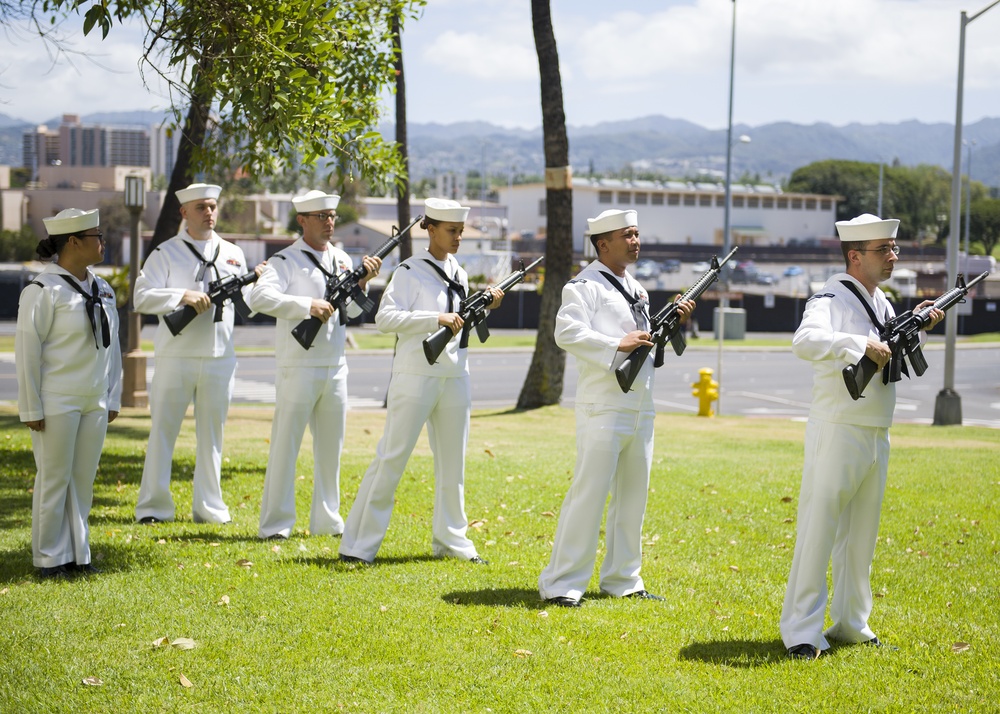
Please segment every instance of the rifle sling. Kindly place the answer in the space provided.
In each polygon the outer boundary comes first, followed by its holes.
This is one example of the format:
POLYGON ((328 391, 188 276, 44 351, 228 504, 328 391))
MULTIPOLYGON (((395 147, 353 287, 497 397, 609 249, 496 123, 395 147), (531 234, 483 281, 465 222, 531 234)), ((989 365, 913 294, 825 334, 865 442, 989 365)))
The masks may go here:
MULTIPOLYGON (((335 280, 337 276, 337 272, 332 272, 325 269, 318 258, 311 252, 303 249, 303 253, 327 279, 328 282, 335 280)), ((338 307, 337 306, 339 324, 344 325, 347 323, 346 311, 338 307)))
MULTIPOLYGON (((839 281, 852 292, 862 304, 881 337, 885 332, 885 326, 878 318, 874 310, 868 301, 853 282, 845 280, 839 281)), ((894 350, 889 363, 887 363, 883 369, 883 384, 888 384, 890 380, 891 366, 894 360, 901 360, 900 364, 902 373, 909 377, 907 366, 902 354, 899 354, 894 350)), ((888 321, 889 317, 887 313, 886 320, 888 321)))
POLYGON ((650 319, 648 313, 648 301, 635 295, 631 295, 613 275, 602 270, 598 270, 616 290, 621 293, 628 303, 638 330, 648 331, 650 328, 650 319))
POLYGON ((449 309, 453 312, 458 312, 460 307, 460 303, 466 299, 466 292, 464 286, 459 282, 449 277, 443 269, 435 263, 427 259, 423 259, 443 280, 448 289, 448 299, 449 309), (456 306, 455 299, 457 295, 459 304, 456 306))

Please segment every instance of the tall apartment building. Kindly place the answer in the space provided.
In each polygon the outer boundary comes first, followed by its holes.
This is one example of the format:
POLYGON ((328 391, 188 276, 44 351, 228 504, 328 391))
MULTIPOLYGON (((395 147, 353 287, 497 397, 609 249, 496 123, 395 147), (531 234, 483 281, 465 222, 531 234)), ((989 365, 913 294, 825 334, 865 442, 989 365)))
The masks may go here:
POLYGON ((150 131, 144 127, 112 127, 100 125, 85 125, 80 122, 78 115, 64 114, 59 130, 59 157, 63 166, 96 166, 107 167, 119 165, 138 166, 150 166, 150 131))
POLYGON ((59 161, 59 131, 51 130, 45 125, 38 125, 34 129, 23 132, 22 145, 22 166, 32 171, 30 180, 37 181, 40 167, 52 165, 59 161))

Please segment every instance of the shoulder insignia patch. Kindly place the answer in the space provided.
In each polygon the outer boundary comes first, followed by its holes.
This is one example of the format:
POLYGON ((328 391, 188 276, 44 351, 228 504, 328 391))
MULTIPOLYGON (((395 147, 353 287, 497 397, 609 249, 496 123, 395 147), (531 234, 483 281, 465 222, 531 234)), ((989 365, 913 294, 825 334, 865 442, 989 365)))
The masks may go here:
POLYGON ((832 298, 837 297, 832 293, 821 293, 811 296, 808 300, 819 298, 832 298))
POLYGON ((568 285, 569 284, 581 283, 582 284, 587 282, 586 279, 580 278, 575 278, 577 279, 572 279, 568 281, 568 285))

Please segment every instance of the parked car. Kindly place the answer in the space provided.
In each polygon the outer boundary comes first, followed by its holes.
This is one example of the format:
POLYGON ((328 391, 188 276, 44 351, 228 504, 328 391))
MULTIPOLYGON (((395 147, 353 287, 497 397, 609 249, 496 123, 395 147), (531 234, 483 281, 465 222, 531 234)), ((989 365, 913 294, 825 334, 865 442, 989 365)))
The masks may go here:
POLYGON ((636 262, 635 276, 638 278, 642 278, 646 279, 655 277, 659 275, 660 268, 656 261, 649 259, 643 259, 636 262))
POLYGON ((695 263, 691 267, 691 271, 694 273, 703 273, 707 271, 710 267, 710 263, 706 261, 700 261, 695 263))
POLYGON ((661 266, 664 272, 671 273, 675 273, 680 271, 681 267, 681 261, 676 259, 668 259, 662 262, 661 266))
POLYGON ((732 283, 752 283, 757 281, 757 277, 758 271, 756 266, 753 261, 744 261, 737 264, 733 270, 731 276, 732 283))
POLYGON ((774 275, 770 273, 764 272, 760 272, 756 274, 756 282, 759 284, 766 285, 770 286, 776 284, 776 279, 774 275))
POLYGON ((783 277, 793 277, 797 276, 802 275, 804 271, 800 266, 796 265, 792 265, 785 269, 783 273, 783 277))

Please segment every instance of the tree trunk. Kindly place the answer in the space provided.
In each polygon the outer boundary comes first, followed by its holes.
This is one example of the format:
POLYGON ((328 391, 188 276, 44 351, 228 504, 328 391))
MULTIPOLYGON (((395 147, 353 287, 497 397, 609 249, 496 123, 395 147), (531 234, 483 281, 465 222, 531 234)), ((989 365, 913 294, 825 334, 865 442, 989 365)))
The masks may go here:
MULTIPOLYGON (((395 86, 395 120, 397 149, 399 153, 404 173, 397 181, 397 216, 398 226, 401 230, 410 223, 410 186, 408 176, 409 170, 405 86, 401 40, 401 31, 400 12, 395 12, 392 17, 392 28, 394 52, 395 86)), ((410 232, 403 237, 399 247, 400 262, 412 255, 412 244, 410 232)))
POLYGON ((552 26, 549 0, 531 0, 534 36, 540 71, 546 182, 547 229, 546 234, 545 275, 535 353, 516 405, 522 409, 558 404, 562 393, 565 368, 565 353, 555 344, 554 333, 556 315, 560 306, 562 287, 570 279, 573 251, 572 228, 572 189, 568 155, 569 151, 562 94, 558 55, 552 26))
MULTIPOLYGON (((192 98, 191 104, 182 129, 175 162, 164 200, 157 220, 149 250, 150 252, 162 243, 177 235, 182 221, 176 191, 184 189, 192 183, 193 175, 191 165, 194 151, 203 144, 207 129, 214 89, 202 82, 192 98)), ((204 72, 211 60, 203 57, 199 70, 203 77, 204 72)))

